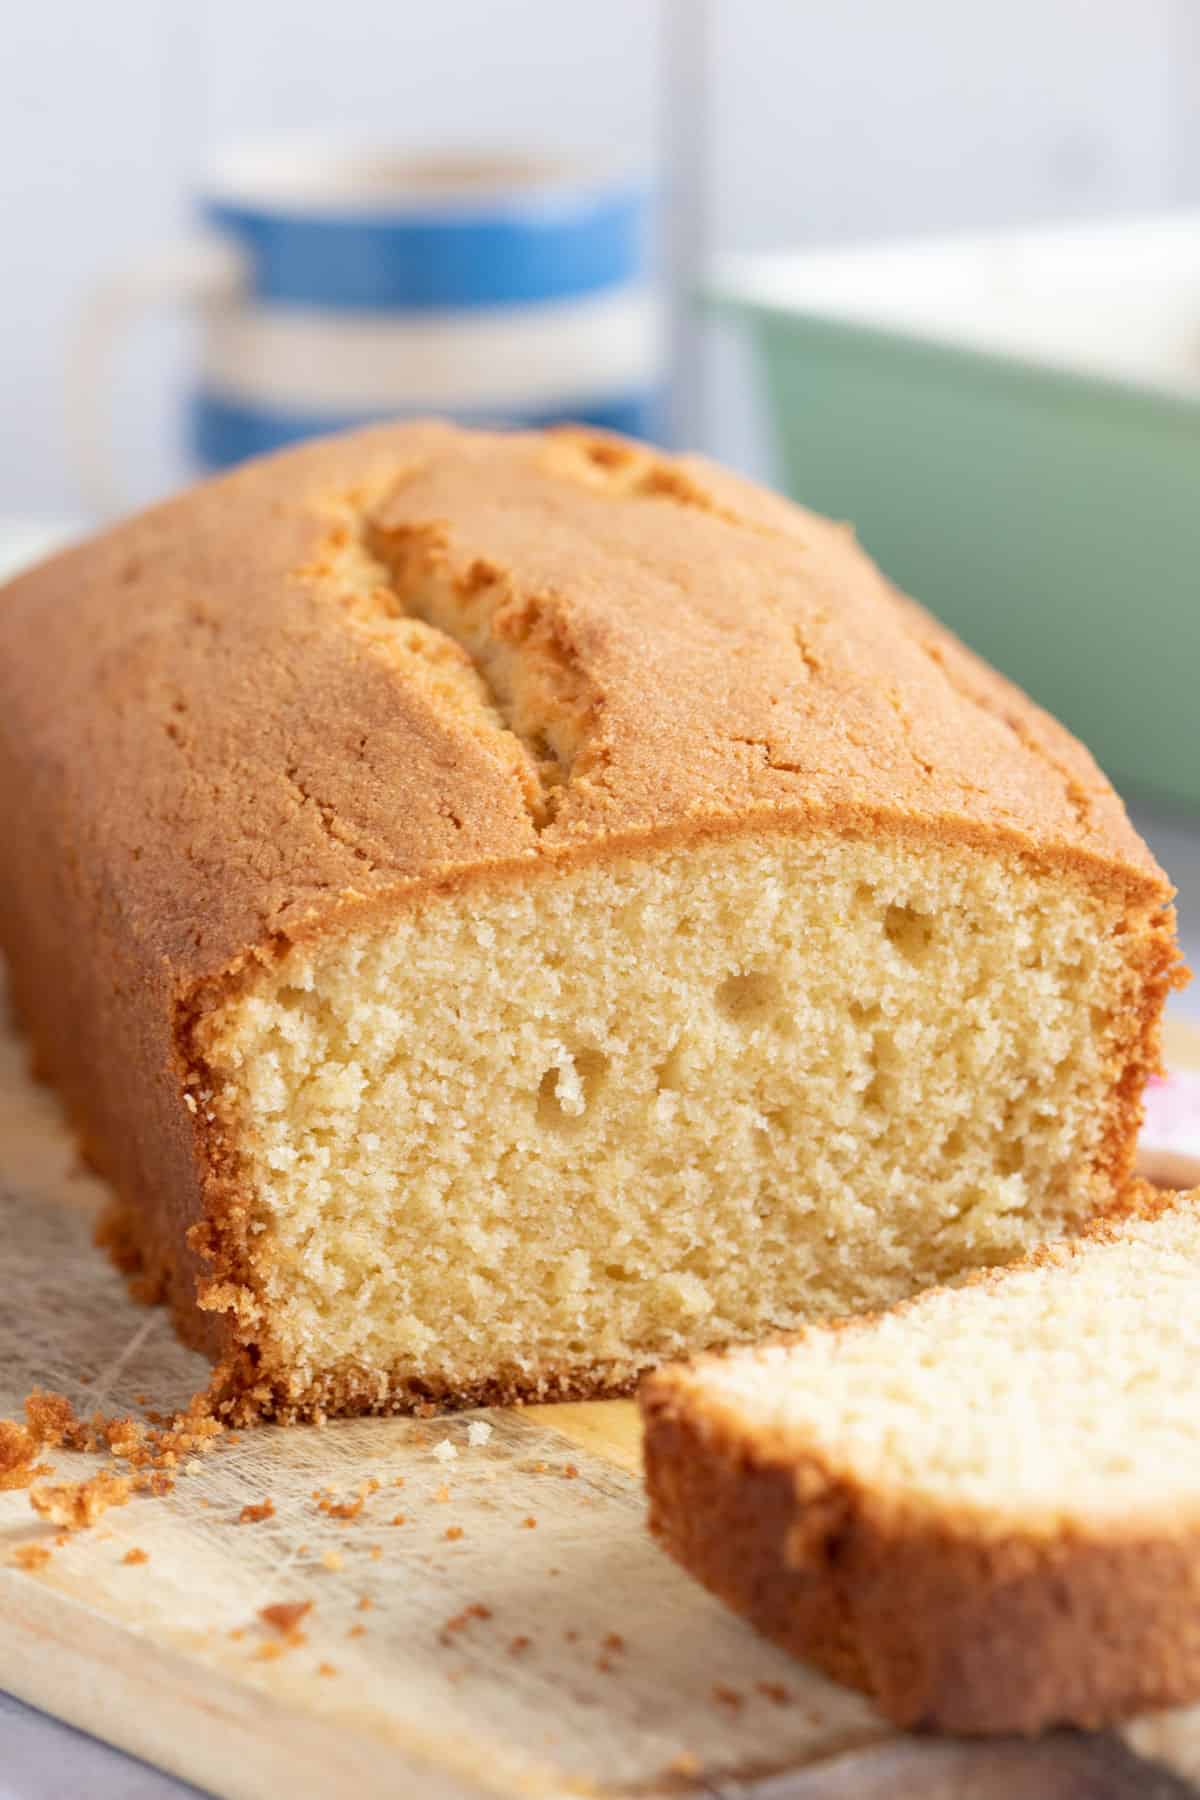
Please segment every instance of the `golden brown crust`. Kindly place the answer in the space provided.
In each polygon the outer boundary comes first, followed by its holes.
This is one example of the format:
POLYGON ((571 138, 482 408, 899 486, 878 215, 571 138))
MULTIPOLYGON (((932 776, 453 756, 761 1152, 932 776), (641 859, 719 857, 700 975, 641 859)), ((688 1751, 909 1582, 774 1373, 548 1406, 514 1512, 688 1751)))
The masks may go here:
POLYGON ((219 1357, 256 1341, 242 1247, 246 1204, 240 1172, 214 1121, 183 1103, 199 1057, 195 1028, 215 996, 295 939, 352 925, 468 883, 535 879, 565 866, 729 833, 833 831, 972 845, 1097 889, 1127 913, 1142 950, 1131 973, 1102 1160, 1115 1194, 1130 1167, 1144 1075, 1157 1065, 1158 1014, 1176 965, 1166 882, 1086 750, 886 584, 846 531, 690 458, 671 461, 594 433, 500 437, 420 424, 379 428, 270 457, 158 507, 16 580, 0 599, 0 827, 6 847, 0 925, 18 1011, 93 1160, 116 1187, 148 1290, 166 1295, 191 1338, 219 1357), (497 602, 496 631, 534 679, 545 732, 505 717, 503 697, 447 698, 467 660, 452 635, 381 636, 368 616, 411 618, 415 589, 432 572, 463 598, 497 602), (383 571, 379 588, 346 603, 337 575, 348 544, 383 571))
MULTIPOLYGON (((966 1733, 1033 1733, 1058 1725, 1102 1727, 1144 1709, 1200 1699, 1200 1525, 1193 1519, 1125 1523, 1089 1531, 1078 1524, 999 1534, 971 1515, 872 1488, 782 1432, 758 1430, 696 1385, 698 1364, 660 1370, 645 1381, 640 1392, 651 1531, 682 1566, 761 1631, 837 1680, 869 1692, 884 1713, 900 1726, 966 1733)), ((1140 1216, 1154 1216, 1180 1201, 1137 1186, 1132 1203, 1140 1216)), ((1027 1260, 1042 1265, 1063 1264, 1076 1246, 1050 1245, 1027 1260)), ((984 1288, 1002 1286, 1009 1272, 988 1271, 970 1278, 984 1288)), ((1120 1228, 1100 1220, 1087 1235, 1117 1238, 1120 1228)), ((871 1321, 858 1319, 825 1329, 866 1330, 871 1321)))
MULTIPOLYGON (((622 1398, 634 1393, 641 1370, 631 1371, 623 1366, 578 1364, 565 1370, 500 1368, 489 1379, 469 1381, 431 1374, 419 1380, 405 1374, 381 1381, 380 1372, 339 1369, 326 1372, 302 1388, 263 1373, 253 1358, 243 1361, 236 1357, 218 1366, 212 1389, 213 1406, 232 1422, 250 1423, 264 1418, 283 1423, 307 1422, 330 1416, 388 1416, 444 1413, 478 1408, 622 1398)), ((180 1323, 185 1336, 190 1324, 189 1317, 180 1323)))

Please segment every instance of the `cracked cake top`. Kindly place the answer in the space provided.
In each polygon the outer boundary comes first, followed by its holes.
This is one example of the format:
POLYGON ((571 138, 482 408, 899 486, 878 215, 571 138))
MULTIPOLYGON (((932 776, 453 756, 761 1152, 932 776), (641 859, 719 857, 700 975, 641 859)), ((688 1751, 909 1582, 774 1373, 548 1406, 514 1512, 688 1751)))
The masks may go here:
POLYGON ((1065 731, 889 585, 843 527, 809 514, 693 457, 672 458, 588 430, 541 435, 480 434, 427 423, 383 427, 272 456, 175 499, 18 579, 0 607, 0 708, 9 729, 44 745, 46 783, 36 800, 69 817, 101 911, 120 884, 122 927, 167 964, 179 989, 234 967, 249 948, 305 934, 367 904, 477 876, 745 828, 877 832, 1006 848, 1143 900, 1171 892, 1091 756, 1065 731), (56 669, 51 693, 35 670, 56 669))

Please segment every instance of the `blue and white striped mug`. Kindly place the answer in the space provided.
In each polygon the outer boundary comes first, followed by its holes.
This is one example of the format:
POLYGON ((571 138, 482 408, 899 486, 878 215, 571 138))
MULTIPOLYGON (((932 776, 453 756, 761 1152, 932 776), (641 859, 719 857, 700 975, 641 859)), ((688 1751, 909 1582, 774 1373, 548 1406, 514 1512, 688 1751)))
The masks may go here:
POLYGON ((114 331, 147 304, 189 300, 201 317, 200 370, 189 405, 190 449, 200 469, 213 470, 304 437, 383 417, 436 413, 469 422, 532 424, 571 418, 653 438, 659 430, 663 374, 660 310, 648 267, 648 187, 637 178, 532 157, 415 159, 386 149, 292 142, 236 153, 220 164, 200 196, 204 236, 110 281, 94 298, 73 373, 77 449, 88 498, 102 511, 118 505, 100 401, 114 331))

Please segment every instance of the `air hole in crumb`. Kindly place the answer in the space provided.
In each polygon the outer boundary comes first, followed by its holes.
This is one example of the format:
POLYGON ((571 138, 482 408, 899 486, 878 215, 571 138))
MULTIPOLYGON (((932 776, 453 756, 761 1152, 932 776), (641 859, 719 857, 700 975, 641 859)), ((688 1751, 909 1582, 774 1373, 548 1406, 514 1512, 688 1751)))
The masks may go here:
POLYGON ((691 1274, 702 1280, 711 1278, 713 1258, 711 1249, 707 1246, 699 1246, 685 1253, 678 1263, 680 1272, 691 1274))
POLYGON ((1025 1165, 1025 1144, 1018 1138, 1014 1137, 1009 1139, 1001 1145, 998 1158, 998 1167, 1001 1176, 1010 1176, 1023 1172, 1025 1165))
POLYGON ((544 730, 536 730, 529 734, 528 741, 530 752, 535 762, 543 767, 548 766, 552 769, 557 768, 561 761, 544 730))
POLYGON ((604 1053, 594 1048, 585 1047, 574 1053, 574 1063, 585 1092, 585 1100, 590 1103, 597 1093, 609 1069, 609 1059, 604 1053))
POLYGON ((905 1058, 890 1029, 877 1028, 872 1035, 868 1082, 862 1091, 863 1106, 878 1115, 892 1115, 898 1111, 901 1076, 905 1058))
POLYGON ((744 1024, 754 1024, 780 1005, 783 993, 778 979, 765 971, 750 971, 727 977, 718 987, 716 997, 718 1008, 730 1020, 744 1024))
POLYGON ((583 1047, 571 1053, 563 1063, 554 1065, 545 1072, 539 1085, 536 1110, 539 1123, 546 1128, 561 1132, 577 1128, 583 1123, 603 1084, 610 1062, 603 1052, 590 1047, 583 1047))
POLYGON ((877 1069, 863 1092, 863 1102, 866 1107, 882 1112, 890 1112, 893 1108, 896 1092, 896 1082, 894 1076, 885 1071, 877 1069))
POLYGON ((972 1186, 965 1189, 957 1203, 955 1214, 948 1222, 960 1227, 969 1222, 971 1214, 977 1210, 987 1211, 989 1196, 983 1189, 977 1186, 972 1186))
POLYGON ((684 1082, 683 1058, 680 1049, 673 1049, 658 1066, 656 1073, 656 1083, 659 1091, 674 1091, 682 1089, 684 1082))
POLYGON ((539 1085, 536 1110, 539 1123, 549 1127, 561 1127, 566 1117, 559 1097, 560 1069, 556 1066, 547 1070, 543 1076, 539 1085))
POLYGON ((890 942, 910 964, 917 965, 925 959, 933 940, 933 925, 930 917, 909 906, 893 903, 887 907, 884 917, 884 932, 890 942))
POLYGON ((956 1159, 962 1156, 966 1147, 966 1134, 962 1126, 955 1126, 947 1135, 943 1141, 942 1152, 946 1157, 956 1159))
POLYGON ((637 1279, 634 1273, 618 1263, 611 1263, 606 1265, 604 1270, 606 1277, 615 1283, 624 1283, 637 1279))
POLYGON ((851 1001, 848 1006, 848 1012, 851 1019, 857 1024, 873 1024, 878 1021, 882 1014, 881 1005, 877 1002, 869 1002, 851 1001))

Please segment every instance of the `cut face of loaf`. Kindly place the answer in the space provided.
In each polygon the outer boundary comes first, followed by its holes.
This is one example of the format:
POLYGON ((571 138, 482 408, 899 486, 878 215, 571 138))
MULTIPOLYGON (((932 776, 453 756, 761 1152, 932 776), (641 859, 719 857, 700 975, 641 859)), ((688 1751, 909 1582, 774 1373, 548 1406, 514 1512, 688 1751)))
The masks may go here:
POLYGON ((767 1633, 838 1678, 869 1690, 896 1723, 968 1732, 1036 1731, 1059 1723, 1098 1727, 1144 1708, 1200 1699, 1200 1431, 1195 1374, 1200 1353, 1200 1191, 1167 1199, 1141 1195, 1141 1213, 1042 1251, 1029 1263, 928 1294, 882 1318, 808 1330, 796 1339, 660 1372, 642 1388, 652 1529, 682 1564, 767 1633))
POLYGON ((1175 952, 1167 884, 1084 749, 884 582, 845 531, 703 465, 590 434, 500 437, 425 425, 385 428, 274 457, 186 495, 22 578, 0 605, 0 926, 21 1018, 119 1200, 118 1247, 214 1357, 240 1405, 282 1415, 620 1390, 657 1359, 900 1298, 933 1279, 999 1260, 1121 1201, 1175 952))
POLYGON ((429 903, 382 927, 295 949, 202 1023, 196 1097, 241 1156, 253 1285, 289 1395, 341 1381, 380 1401, 408 1386, 441 1397, 627 1385, 643 1366, 701 1344, 744 1340, 812 1318, 887 1304, 962 1268, 1011 1258, 1032 1240, 1076 1223, 1108 1195, 1100 1169, 1111 1030, 1096 1027, 1126 977, 1111 920, 1085 895, 1062 893, 985 858, 864 843, 761 838, 645 857, 429 903))

